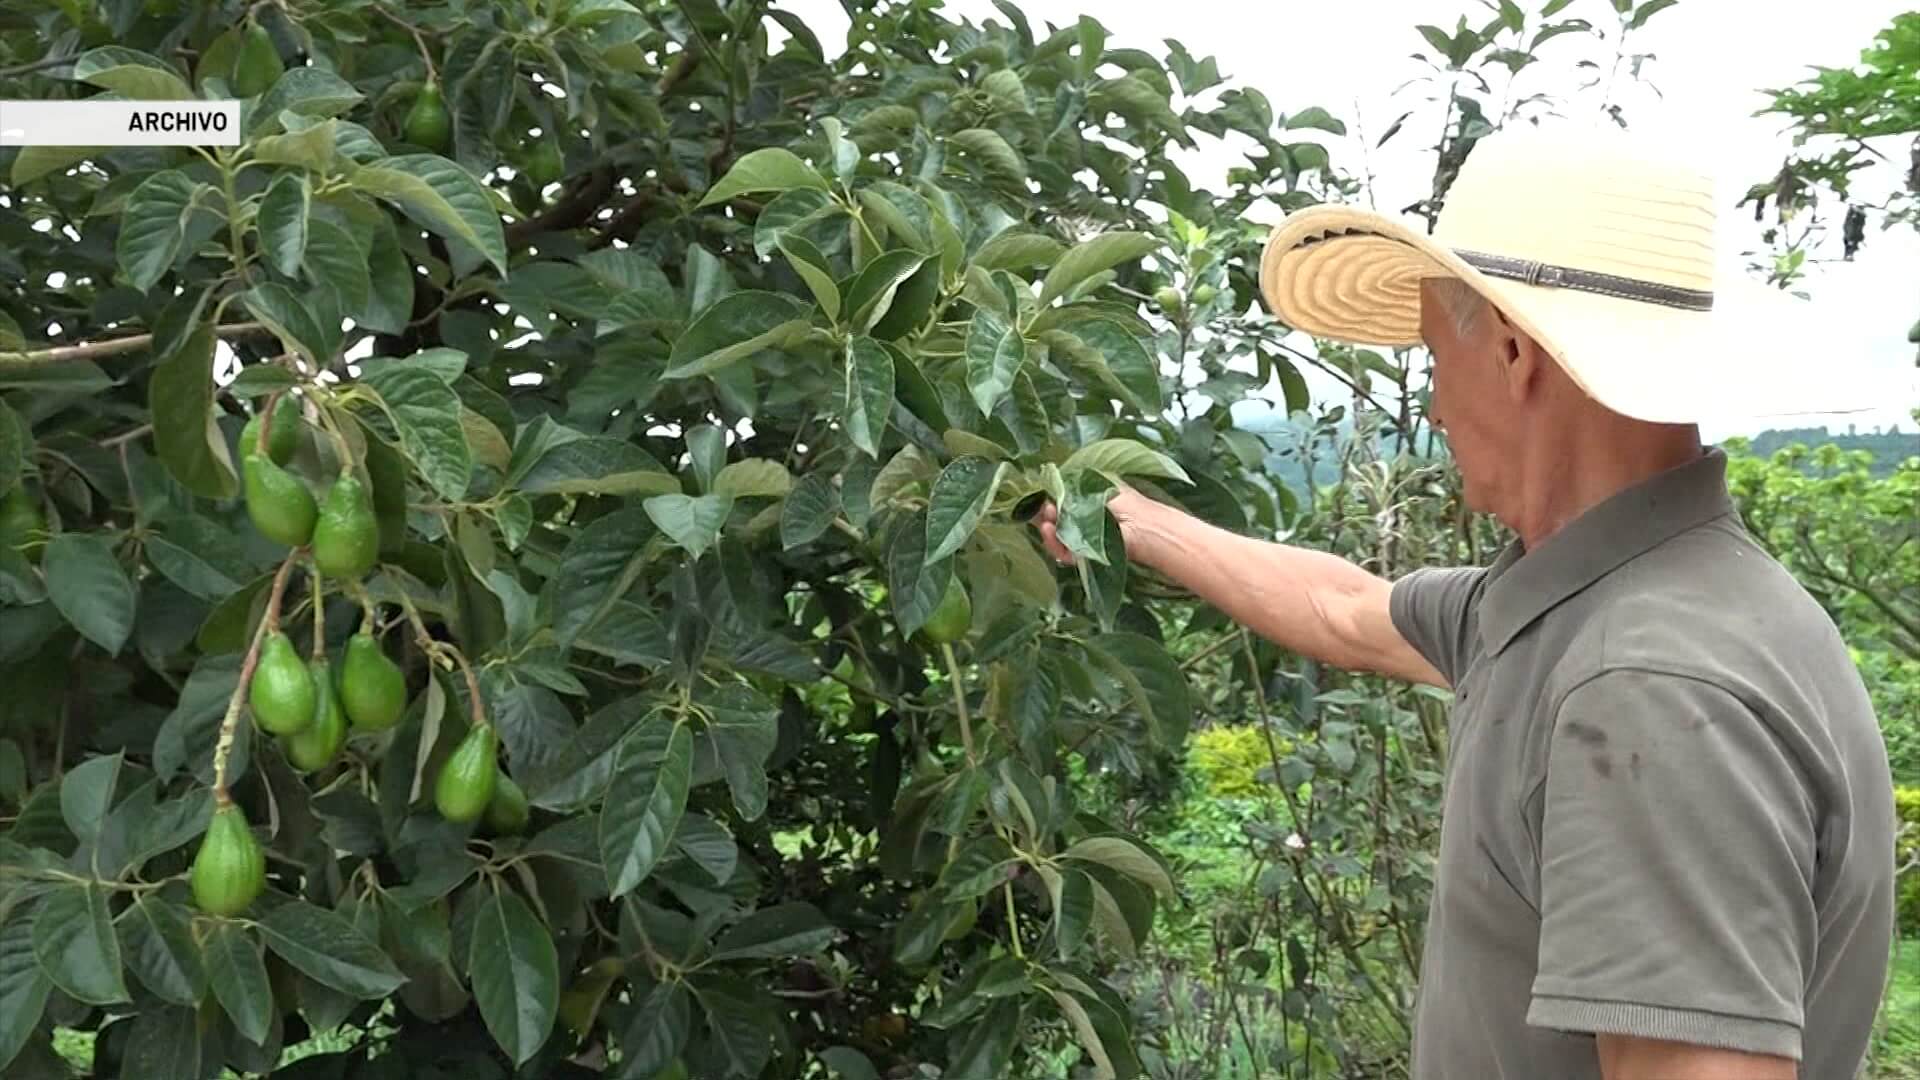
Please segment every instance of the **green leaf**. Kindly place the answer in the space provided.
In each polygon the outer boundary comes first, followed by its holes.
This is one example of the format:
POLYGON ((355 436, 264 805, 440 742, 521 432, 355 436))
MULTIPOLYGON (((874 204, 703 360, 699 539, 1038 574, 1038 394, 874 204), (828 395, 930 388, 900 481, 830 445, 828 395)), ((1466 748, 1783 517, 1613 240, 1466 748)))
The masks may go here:
POLYGON ((997 1001, 984 1017, 962 1034, 945 1065, 943 1074, 955 1077, 1003 1077, 1011 1075, 1010 1064, 1014 1047, 1022 1035, 1021 1008, 1017 999, 1008 998, 997 1001))
POLYGON ((630 507, 593 520, 577 534, 562 555, 549 587, 550 609, 554 612, 553 631, 557 643, 563 648, 569 647, 576 636, 595 625, 632 585, 632 579, 638 575, 643 547, 654 532, 642 507, 630 507))
POLYGON ((821 1062, 829 1068, 839 1080, 881 1080, 881 1075, 866 1056, 857 1049, 843 1045, 826 1048, 818 1053, 821 1062))
POLYGON ((1125 439, 1106 439, 1089 444, 1074 452, 1060 466, 1061 474, 1070 480, 1076 472, 1087 470, 1099 471, 1116 479, 1128 475, 1143 475, 1192 483, 1190 477, 1172 458, 1141 443, 1125 439))
POLYGON ((143 1009, 130 1021, 120 1061, 120 1076, 183 1077, 206 1075, 202 1069, 203 1055, 210 1051, 202 1042, 212 1033, 212 1029, 203 1030, 198 1017, 192 1009, 177 1004, 143 1009))
POLYGON ((105 534, 66 532, 54 536, 45 546, 42 561, 48 595, 58 611, 82 635, 111 654, 118 655, 134 626, 136 593, 105 534))
POLYGON ((839 494, 830 477, 821 471, 802 476, 783 502, 780 526, 783 548, 790 549, 812 542, 828 532, 839 510, 839 494))
POLYGON ((623 440, 606 437, 587 437, 561 443, 542 453, 513 484, 526 494, 657 494, 681 491, 680 479, 665 471, 644 450, 623 440))
POLYGON ((60 800, 63 818, 72 834, 84 845, 97 841, 110 809, 123 758, 121 753, 94 757, 75 767, 60 780, 60 800))
POLYGON ((997 132, 982 128, 971 128, 954 133, 948 140, 978 162, 989 177, 1009 186, 1023 185, 1027 177, 1026 164, 1018 152, 997 132))
POLYGON ((360 325, 380 333, 401 334, 412 317, 414 291, 414 275, 411 262, 400 247, 396 232, 390 220, 383 219, 374 231, 368 257, 369 287, 366 304, 347 312, 360 325))
POLYGON ((678 379, 708 374, 764 349, 785 347, 797 340, 809 328, 811 308, 799 299, 783 294, 749 289, 722 297, 699 316, 674 344, 664 377, 678 379))
POLYGON ((929 498, 926 527, 927 545, 924 562, 933 563, 949 558, 966 543, 985 514, 1010 466, 1008 462, 994 462, 977 456, 963 456, 950 463, 934 481, 929 498))
POLYGON ((778 710, 748 686, 729 684, 720 688, 708 703, 710 718, 704 736, 725 776, 736 809, 744 821, 757 821, 766 810, 768 793, 766 763, 779 737, 778 710))
POLYGON ((254 141, 252 159, 264 163, 290 165, 317 173, 331 172, 337 155, 341 121, 328 119, 311 125, 293 133, 266 136, 254 141))
POLYGON ((243 368, 227 386, 228 394, 240 398, 258 398, 289 390, 298 385, 298 377, 285 367, 269 363, 256 363, 243 368))
POLYGON ((338 326, 325 326, 309 305, 287 287, 275 282, 264 282, 239 295, 241 302, 255 318, 269 327, 289 350, 297 352, 315 369, 327 366, 340 339, 338 326))
POLYGON ((910 635, 917 631, 942 601, 953 572, 952 559, 929 561, 925 559, 928 532, 926 511, 918 511, 901 523, 888 557, 889 574, 888 593, 901 634, 910 635))
POLYGON ((510 889, 498 889, 480 902, 473 926, 468 967, 473 994, 489 1032, 518 1067, 530 1059, 550 1037, 557 1011, 559 988, 558 956, 551 936, 518 894, 510 889))
POLYGON ((42 968, 57 987, 75 1000, 96 1006, 130 1001, 122 976, 122 960, 105 889, 91 883, 58 886, 49 894, 33 922, 33 950, 42 968))
POLYGON ((261 246, 269 264, 282 274, 290 277, 296 274, 304 259, 309 238, 311 192, 305 175, 297 172, 283 172, 270 184, 257 212, 256 225, 261 246))
POLYGON ((1169 899, 1175 897, 1175 888, 1166 868, 1132 839, 1119 836, 1096 836, 1083 839, 1070 846, 1064 853, 1064 857, 1097 863, 1110 867, 1148 886, 1169 899))
POLYGON ((983 307, 976 310, 969 328, 965 345, 968 386, 982 415, 991 415, 996 404, 1011 388, 1026 359, 1025 344, 1017 329, 1008 325, 1001 317, 983 307))
POLYGON ((1087 648, 1126 688, 1162 743, 1174 747, 1181 746, 1192 719, 1190 690, 1183 672, 1161 645, 1141 635, 1121 632, 1103 634, 1088 641, 1087 648))
POLYGON ((407 980, 375 943, 342 916, 297 899, 274 908, 258 924, 267 947, 304 975, 323 985, 362 1000, 386 997, 407 980))
POLYGON ((471 452, 462 420, 462 406, 458 395, 448 384, 422 367, 404 363, 378 369, 364 375, 364 381, 380 394, 400 436, 401 448, 435 492, 448 501, 458 501, 466 495, 472 471, 471 452))
POLYGON ((685 809, 691 774, 692 738, 685 726, 660 715, 622 743, 599 821, 600 850, 611 896, 616 899, 638 887, 666 853, 685 809))
POLYGON ((697 558, 718 540, 734 501, 731 495, 713 494, 695 497, 682 494, 668 494, 651 497, 643 503, 647 514, 674 542, 697 558))
POLYGON ((769 147, 750 152, 738 159, 725 175, 710 188, 697 207, 702 207, 729 200, 744 193, 766 191, 785 191, 798 188, 828 190, 827 181, 802 159, 784 148, 769 147))
POLYGON ((674 846, 683 855, 706 871, 717 884, 724 885, 732 878, 739 862, 739 847, 730 834, 710 817, 696 812, 688 812, 683 816, 673 837, 674 846))
POLYGON ((1343 122, 1335 118, 1325 109, 1318 106, 1314 106, 1288 117, 1285 127, 1289 129, 1301 129, 1308 128, 1322 130, 1338 135, 1346 135, 1346 127, 1343 122))
POLYGON ((737 499, 758 497, 777 498, 787 495, 793 486, 792 476, 784 465, 775 460, 764 458, 751 458, 728 464, 719 470, 712 483, 712 493, 731 496, 737 499))
POLYGON ((284 127, 282 114, 289 111, 299 116, 322 118, 342 115, 364 100, 364 96, 351 84, 333 72, 318 66, 298 66, 287 69, 273 87, 262 94, 247 115, 248 135, 257 137, 274 134, 284 127))
POLYGON ((212 323, 201 323, 175 352, 156 365, 148 389, 156 452, 168 471, 187 491, 211 499, 232 498, 240 489, 227 443, 215 422, 213 370, 215 339, 212 323))
POLYGON ((1063 295, 1081 282, 1103 271, 1140 258, 1157 250, 1162 246, 1162 240, 1150 234, 1131 232, 1110 232, 1092 238, 1073 247, 1055 263, 1044 279, 1039 304, 1044 306, 1056 297, 1063 295))
POLYGON ((880 254, 862 268, 846 289, 845 303, 851 328, 858 333, 865 333, 873 328, 887 312, 899 288, 926 261, 927 255, 911 250, 892 250, 880 254))
POLYGON ((823 950, 836 939, 837 930, 814 905, 804 902, 788 902, 761 909, 722 934, 709 960, 768 959, 802 956, 823 950))
POLYGON ((199 97, 176 72, 157 57, 125 47, 110 45, 91 49, 76 58, 71 75, 73 80, 98 86, 134 100, 190 101, 199 97))
POLYGON ((190 253, 218 227, 222 219, 211 207, 217 205, 218 193, 212 186, 197 182, 181 170, 167 170, 151 175, 130 193, 122 213, 116 245, 117 260, 129 284, 142 291, 148 291, 164 276, 184 250, 190 253))
POLYGON ((1057 239, 1043 234, 1016 228, 1001 232, 982 245, 970 261, 971 265, 987 270, 1018 270, 1041 266, 1053 266, 1067 250, 1057 239))
POLYGON ((203 953, 209 981, 219 1002, 243 1038, 256 1044, 265 1044, 272 1020, 273 996, 260 948, 240 923, 222 919, 214 921, 203 943, 203 953))
POLYGON ((1103 317, 1073 323, 1062 331, 1049 331, 1042 334, 1043 339, 1066 352, 1068 361, 1091 359, 1097 365, 1096 374, 1128 404, 1142 412, 1157 413, 1163 408, 1157 365, 1147 346, 1117 322, 1103 317), (1083 358, 1074 354, 1086 350, 1083 358))
POLYGON ((877 459, 894 401, 894 368, 891 354, 879 343, 866 336, 857 336, 850 341, 847 354, 843 414, 848 436, 858 448, 877 459))
POLYGON ((39 1026, 52 985, 36 958, 33 939, 36 922, 17 909, 11 917, 0 919, 0 1070, 11 1064, 39 1026))
POLYGON ((350 232, 323 217, 311 221, 304 262, 308 277, 313 283, 334 290, 343 311, 361 310, 369 303, 371 286, 368 254, 350 232))
POLYGON ((490 196, 472 175, 453 162, 433 154, 413 154, 386 158, 352 170, 348 177, 355 188, 392 202, 423 228, 468 244, 505 276, 507 272, 507 256, 501 219, 490 196))
POLYGON ((777 246, 812 293, 829 320, 837 321, 841 308, 841 298, 826 257, 812 243, 796 233, 788 232, 779 235, 776 240, 777 246))
POLYGON ((163 1000, 185 1006, 196 1005, 205 994, 208 978, 187 914, 177 905, 149 892, 137 897, 122 917, 120 927, 124 935, 124 950, 127 966, 146 989, 163 1000))
POLYGON ((779 248, 780 239, 789 235, 802 235, 817 248, 820 242, 813 234, 816 229, 823 229, 834 224, 834 220, 844 214, 844 210, 826 192, 810 189, 793 189, 773 199, 754 222, 754 243, 756 254, 762 258, 770 258, 779 248))
POLYGON ((643 999, 639 997, 639 990, 635 988, 636 1009, 621 1041, 623 1078, 655 1078, 667 1080, 665 1070, 681 1056, 689 1036, 692 999, 684 984, 676 981, 655 983, 643 999))

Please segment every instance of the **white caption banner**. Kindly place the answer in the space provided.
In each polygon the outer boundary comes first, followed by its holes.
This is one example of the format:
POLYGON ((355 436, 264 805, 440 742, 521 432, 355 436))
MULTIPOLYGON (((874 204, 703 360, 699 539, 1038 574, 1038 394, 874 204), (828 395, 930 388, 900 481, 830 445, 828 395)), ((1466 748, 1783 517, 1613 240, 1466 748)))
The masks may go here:
POLYGON ((73 101, 0 100, 0 146, 69 146, 92 147, 137 146, 236 146, 241 143, 239 100, 212 101, 194 100, 167 101, 91 100, 73 101))

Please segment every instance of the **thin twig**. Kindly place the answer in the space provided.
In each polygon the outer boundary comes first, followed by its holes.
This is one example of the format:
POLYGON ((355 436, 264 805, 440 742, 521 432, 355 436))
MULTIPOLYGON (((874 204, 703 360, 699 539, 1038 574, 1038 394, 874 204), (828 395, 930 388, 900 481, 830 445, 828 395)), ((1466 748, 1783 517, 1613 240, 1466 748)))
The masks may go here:
POLYGON ((265 637, 271 632, 278 629, 280 604, 292 569, 304 548, 297 548, 289 553, 277 572, 271 587, 266 608, 245 656, 239 676, 222 721, 214 754, 214 793, 217 807, 231 803, 227 788, 227 766, 236 734, 241 705, 246 699, 265 637))
POLYGON ((74 64, 78 58, 77 54, 57 57, 49 56, 38 61, 7 68, 0 68, 0 77, 9 77, 32 73, 50 68, 74 64))

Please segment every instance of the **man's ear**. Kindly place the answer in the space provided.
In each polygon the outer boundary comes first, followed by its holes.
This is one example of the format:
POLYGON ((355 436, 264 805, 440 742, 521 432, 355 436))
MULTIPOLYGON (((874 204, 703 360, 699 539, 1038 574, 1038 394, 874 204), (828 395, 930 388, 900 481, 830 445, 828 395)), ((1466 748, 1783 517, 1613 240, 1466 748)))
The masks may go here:
POLYGON ((1498 366, 1498 373, 1512 402, 1522 402, 1538 391, 1545 370, 1544 365, 1552 362, 1543 349, 1501 312, 1496 309, 1493 313, 1491 352, 1498 366))

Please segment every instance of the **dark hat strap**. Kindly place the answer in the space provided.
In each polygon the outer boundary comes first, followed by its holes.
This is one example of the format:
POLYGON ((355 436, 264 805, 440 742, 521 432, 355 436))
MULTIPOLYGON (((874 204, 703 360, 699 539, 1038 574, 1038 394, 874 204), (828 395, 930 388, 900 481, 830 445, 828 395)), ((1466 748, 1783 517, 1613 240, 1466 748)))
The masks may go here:
POLYGON ((1696 311, 1709 311, 1713 305, 1713 292, 1688 289, 1660 283, 1504 256, 1454 248, 1454 254, 1470 265, 1490 276, 1519 281, 1531 286, 1565 288, 1696 311))

